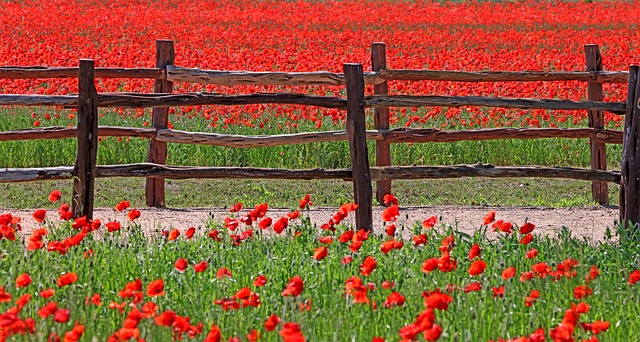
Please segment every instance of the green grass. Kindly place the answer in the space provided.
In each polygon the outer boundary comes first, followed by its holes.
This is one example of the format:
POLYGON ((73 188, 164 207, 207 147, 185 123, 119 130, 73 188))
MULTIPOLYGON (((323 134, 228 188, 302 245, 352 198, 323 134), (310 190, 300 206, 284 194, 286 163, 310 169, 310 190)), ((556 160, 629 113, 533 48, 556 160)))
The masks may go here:
MULTIPOLYGON (((532 179, 473 179, 446 180, 394 181, 394 192, 408 205, 461 204, 560 206, 592 205, 589 182, 568 180, 532 179)), ((496 165, 537 165, 589 167, 589 147, 587 139, 547 139, 525 140, 503 140, 449 143, 392 144, 392 165, 439 165, 489 163, 496 165)), ((351 184, 339 181, 219 180, 196 180, 172 181, 168 180, 166 198, 169 207, 202 207, 227 205, 230 199, 252 203, 267 201, 277 206, 282 206, 310 192, 317 194, 316 202, 325 205, 339 205, 353 198, 351 184)), ((350 164, 348 142, 333 142, 246 149, 180 144, 169 144, 168 165, 243 166, 286 168, 348 168, 350 164)), ((76 139, 0 142, 0 167, 28 167, 70 165, 75 162, 76 139)), ((184 115, 173 115, 170 119, 175 129, 196 131, 252 135, 315 131, 314 123, 303 119, 294 122, 282 116, 253 119, 253 123, 267 122, 263 129, 244 126, 230 126, 226 129, 209 127, 209 121, 199 115, 189 118, 184 115), (286 123, 296 123, 299 127, 293 128, 286 123)), ((13 208, 47 206, 42 200, 54 188, 70 191, 70 182, 36 183, 1 185, 0 206, 13 208), (37 196, 23 196, 30 192, 37 196)), ((103 165, 145 162, 149 141, 140 138, 122 139, 106 136, 98 145, 98 163, 103 165)), ((11 119, 0 121, 0 131, 31 128, 35 119, 40 119, 43 126, 76 124, 76 119, 66 117, 73 112, 64 110, 53 112, 43 109, 5 108, 0 115, 11 119), (43 118, 46 112, 53 116, 49 121, 43 118)), ((144 179, 106 179, 96 181, 97 206, 112 206, 122 198, 122 189, 126 189, 128 199, 140 206, 144 203, 144 179)), ((150 120, 148 112, 125 111, 119 114, 114 111, 101 111, 100 125, 142 127, 145 121, 150 120)), ((423 126, 458 130, 460 120, 469 120, 469 113, 447 120, 443 115, 430 118, 423 126)), ((621 145, 607 145, 609 169, 620 169, 621 145)), ((416 113, 400 114, 396 127, 401 127, 412 114, 424 115, 419 109, 416 113)), ((341 125, 331 123, 326 118, 322 130, 345 129, 341 125)), ((524 113, 520 116, 510 115, 508 119, 518 126, 528 115, 524 113)), ((610 204, 617 203, 617 185, 611 184, 610 204)), ((565 123, 553 121, 553 114, 550 121, 542 123, 544 127, 554 124, 564 127, 576 127, 565 123)), ((374 141, 368 144, 371 165, 375 164, 374 141)), ((368 115, 368 126, 373 125, 368 115)))
MULTIPOLYGON (((370 236, 358 253, 351 253, 347 245, 334 240, 325 259, 318 261, 312 259, 313 250, 320 245, 317 239, 318 232, 306 220, 293 224, 284 233, 289 236, 298 229, 303 234, 297 238, 264 236, 258 231, 255 237, 234 246, 219 222, 209 222, 198 227, 198 236, 212 229, 221 229, 225 238, 219 244, 205 236, 186 241, 183 236, 173 243, 157 237, 143 237, 137 225, 130 225, 115 233, 107 233, 99 242, 90 236, 64 256, 42 250, 28 252, 21 241, 0 240, 0 271, 3 275, 1 285, 16 298, 24 294, 31 294, 33 298, 20 314, 21 318, 31 317, 36 320, 37 333, 18 340, 44 340, 53 330, 61 335, 72 328, 75 321, 86 325, 84 341, 103 340, 122 326, 125 316, 107 307, 111 301, 123 302, 117 293, 129 282, 140 277, 145 287, 153 280, 164 278, 165 296, 143 299, 156 302, 162 311, 169 309, 205 325, 205 335, 212 323, 221 328, 224 339, 235 335, 242 339, 252 328, 261 331, 264 341, 280 341, 276 332, 265 332, 262 324, 269 315, 276 314, 286 322, 298 322, 309 341, 369 341, 376 335, 391 341, 399 339, 398 330, 413 321, 424 308, 422 292, 443 289, 450 284, 463 287, 475 281, 482 282, 482 291, 468 294, 456 290, 452 294, 453 300, 448 311, 436 311, 436 321, 444 330, 442 340, 484 340, 528 335, 541 326, 547 331, 560 323, 565 311, 578 301, 573 298, 573 287, 585 284, 585 276, 592 265, 597 265, 602 274, 588 284, 594 294, 585 300, 592 308, 580 318, 580 322, 611 321, 610 330, 598 336, 603 341, 634 340, 639 329, 640 295, 636 286, 627 285, 628 275, 640 265, 640 253, 634 244, 592 243, 575 239, 564 229, 557 238, 537 237, 529 247, 518 244, 518 236, 505 236, 489 240, 480 229, 473 237, 444 226, 427 232, 428 244, 422 247, 415 247, 407 240, 403 248, 382 255, 378 246, 388 238, 370 236), (534 263, 546 262, 553 267, 567 258, 578 259, 577 276, 553 281, 548 278, 520 282, 517 277, 506 281, 501 278, 502 269, 515 266, 519 274, 530 269, 534 263), (458 270, 448 273, 437 271, 427 274, 420 271, 423 260, 439 256, 440 239, 449 234, 455 235, 456 243, 451 255, 458 261, 458 270), (42 321, 35 313, 47 302, 36 293, 50 287, 57 291, 52 300, 72 311, 69 323, 54 323, 51 318, 42 321), (212 301, 231 296, 244 286, 259 294, 262 304, 256 308, 249 307, 225 312, 212 301), (377 303, 377 311, 370 305, 353 303, 344 293, 345 280, 356 275, 377 286, 367 296, 377 303), (470 263, 466 257, 473 242, 480 244, 487 269, 481 276, 470 277, 467 271, 470 263), (380 287, 384 280, 395 281, 395 290, 407 298, 402 307, 384 308, 382 304, 391 291, 380 287), (298 274, 305 282, 303 293, 297 298, 284 298, 281 293, 289 279, 298 274), (369 277, 360 276, 358 268, 365 256, 373 256, 377 261, 377 267, 369 277), (76 272, 80 281, 64 288, 57 288, 56 279, 64 272, 76 272), (17 290, 14 280, 21 273, 29 273, 33 280, 31 285, 17 290), (532 289, 540 290, 540 297, 531 308, 524 307, 524 299, 532 289), (190 266, 184 274, 175 271, 173 265, 178 258, 187 258, 190 266), (102 295, 102 306, 85 305, 85 297, 97 293, 102 295), (234 274, 231 279, 216 279, 215 272, 220 267, 227 267, 234 274), (204 273, 195 273, 191 265, 204 260, 210 265, 204 273), (262 274, 268 278, 267 286, 258 288, 252 285, 254 278, 262 274), (491 287, 506 286, 504 298, 492 298, 491 287), (523 256, 529 248, 538 248, 539 256, 531 261, 523 256), (300 312, 297 303, 311 299, 312 310, 300 312), (346 255, 353 255, 353 262, 347 266, 339 262, 346 255), (95 255, 85 260, 83 252, 91 248, 95 255)), ((142 336, 149 340, 170 340, 170 329, 156 326, 151 319, 143 319, 139 326, 142 336)), ((47 223, 50 233, 44 240, 62 239, 75 233, 67 224, 47 223)), ((0 312, 4 312, 14 304, 0 302, 0 312)), ((578 326, 575 337, 588 338, 578 326)), ((420 227, 404 227, 417 232, 420 227)), ((336 235, 348 228, 340 227, 336 235)))

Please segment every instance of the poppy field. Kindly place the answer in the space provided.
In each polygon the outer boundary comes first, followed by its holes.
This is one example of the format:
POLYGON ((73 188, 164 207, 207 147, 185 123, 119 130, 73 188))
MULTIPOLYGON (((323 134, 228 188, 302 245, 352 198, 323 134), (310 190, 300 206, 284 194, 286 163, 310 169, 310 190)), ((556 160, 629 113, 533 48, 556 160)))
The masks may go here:
POLYGON ((566 229, 553 237, 537 234, 535 222, 510 222, 494 209, 478 219, 476 234, 468 235, 440 223, 435 215, 413 225, 400 224, 398 219, 402 212, 394 195, 385 196, 387 207, 378 219, 385 222, 385 230, 371 233, 353 228, 351 217, 358 206, 350 202, 342 205, 328 222, 311 222, 305 212, 313 203, 313 196, 307 195, 284 216, 272 216, 267 202, 249 208, 240 203, 233 204, 224 218, 212 219, 198 227, 165 227, 147 236, 136 222, 141 214, 126 201, 119 202, 110 217, 88 220, 84 217, 73 220, 67 204, 60 201, 60 191, 54 190, 48 198, 56 209, 32 211, 35 226, 24 225, 24 219, 7 214, 0 215, 0 340, 53 341, 144 341, 187 340, 210 341, 434 341, 438 340, 467 341, 613 341, 632 340, 640 327, 637 260, 640 256, 635 245, 608 241, 599 243, 577 240, 566 229))

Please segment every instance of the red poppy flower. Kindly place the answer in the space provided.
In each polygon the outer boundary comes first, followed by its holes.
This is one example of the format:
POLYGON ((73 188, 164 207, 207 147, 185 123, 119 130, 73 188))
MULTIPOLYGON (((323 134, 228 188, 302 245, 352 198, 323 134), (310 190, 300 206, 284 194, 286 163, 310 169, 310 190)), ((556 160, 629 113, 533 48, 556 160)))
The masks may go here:
POLYGON ((374 271, 377 266, 377 261, 371 256, 367 256, 362 263, 359 268, 360 271, 363 276, 368 276, 374 271))
POLYGON ((498 220, 492 224, 493 231, 498 231, 498 230, 503 232, 509 234, 512 232, 512 225, 510 222, 506 222, 502 220, 498 220))
POLYGON ((65 333, 64 340, 64 342, 73 342, 77 341, 81 338, 83 333, 85 329, 85 327, 77 322, 70 332, 65 333))
POLYGON ((46 214, 46 210, 42 209, 39 209, 34 212, 32 216, 37 222, 41 223, 45 220, 46 214))
POLYGON ((534 230, 535 226, 535 225, 529 222, 527 222, 522 226, 520 227, 519 232, 524 235, 531 233, 534 230))
POLYGON ((294 276, 294 277, 290 279, 289 283, 286 286, 282 293, 283 296, 289 296, 296 297, 302 293, 304 289, 304 283, 300 276, 294 276))
POLYGON ((89 302, 90 302, 96 306, 101 306, 101 295, 96 293, 89 298, 89 302))
POLYGON ((146 294, 151 297, 160 296, 164 295, 164 280, 162 279, 158 279, 153 281, 148 285, 147 289, 146 294))
POLYGON ((235 231, 237 228, 239 224, 239 222, 235 219, 230 217, 226 217, 224 221, 225 223, 225 228, 231 231, 235 231))
POLYGON ((264 217, 266 213, 268 210, 268 203, 264 203, 256 205, 255 209, 248 213, 249 217, 250 217, 255 220, 256 219, 264 217))
POLYGON ((536 249, 532 249, 528 251, 527 251, 525 255, 526 258, 528 259, 532 259, 538 256, 538 250, 536 249))
POLYGON ((57 281, 57 286, 61 287, 73 284, 74 283, 78 280, 78 276, 73 272, 69 272, 60 276, 57 281))
POLYGON ((185 233, 185 238, 187 239, 191 239, 194 235, 196 231, 196 229, 195 227, 191 227, 187 229, 185 233))
POLYGON ((168 239, 168 241, 173 241, 177 239, 180 235, 180 230, 176 228, 170 232, 168 239))
POLYGON ((61 193, 60 191, 56 189, 51 192, 48 197, 48 200, 53 203, 57 202, 61 197, 61 193))
POLYGON ((5 288, 4 286, 0 286, 0 303, 3 303, 11 301, 12 295, 6 292, 5 293, 5 288))
POLYGON ((104 225, 107 227, 107 231, 110 232, 118 231, 121 227, 121 225, 119 222, 115 221, 111 221, 104 225))
POLYGON ((220 236, 220 231, 218 230, 213 230, 209 232, 208 235, 211 239, 218 242, 222 241, 222 239, 220 236))
POLYGON ((392 205, 398 205, 398 200, 394 195, 390 194, 385 194, 383 197, 383 202, 385 206, 392 205))
POLYGON ((177 270, 180 272, 184 272, 186 269, 188 265, 188 261, 187 260, 183 258, 179 258, 175 263, 174 265, 176 270, 177 270))
POLYGON ((39 295, 45 299, 47 299, 51 297, 55 294, 55 291, 53 289, 49 288, 44 290, 42 290, 39 295))
POLYGON ((522 282, 526 282, 528 280, 532 279, 534 275, 533 272, 529 271, 521 273, 520 280, 522 282))
POLYGON ((353 259, 353 257, 349 255, 344 257, 341 260, 341 264, 345 265, 351 263, 353 259))
POLYGON ((472 276, 476 276, 482 274, 486 268, 486 263, 482 260, 477 260, 471 264, 469 268, 469 274, 472 276))
POLYGON ((426 259, 423 263, 423 264, 421 268, 422 272, 427 273, 431 272, 438 268, 438 259, 436 258, 429 258, 431 259, 426 259))
POLYGON ((481 291, 482 287, 481 283, 479 282, 475 282, 470 284, 464 288, 464 292, 467 293, 472 292, 481 291))
POLYGON ((443 293, 438 289, 432 292, 426 291, 421 294, 425 299, 424 303, 426 307, 439 310, 448 310, 448 306, 452 301, 452 297, 447 294, 443 293))
POLYGON ((64 323, 68 321, 70 316, 70 311, 66 309, 58 309, 54 314, 54 321, 61 323, 64 323))
POLYGON ((428 218, 422 221, 422 225, 425 229, 429 229, 433 227, 437 221, 437 217, 434 215, 433 215, 428 218))
POLYGON ((231 278, 232 276, 232 272, 228 269, 224 267, 218 269, 216 275, 217 279, 221 279, 225 277, 231 278))
POLYGON ((530 307, 532 306, 537 298, 539 298, 540 293, 538 292, 540 291, 533 289, 535 290, 531 290, 529 296, 525 297, 525 306, 530 307))
POLYGON ((323 246, 322 246, 315 249, 313 255, 313 259, 318 260, 318 261, 321 260, 327 256, 328 252, 328 251, 327 247, 323 246))
POLYGON ((212 324, 212 326, 209 332, 205 338, 203 342, 220 342, 222 339, 221 333, 219 328, 214 324, 212 324))
POLYGON ((586 281, 587 282, 591 282, 590 281, 595 279, 600 273, 600 272, 597 266, 595 265, 593 265, 590 269, 588 274, 587 274, 585 279, 586 281))
POLYGON ((550 273, 552 269, 547 264, 543 262, 543 263, 534 264, 532 267, 532 271, 533 271, 535 276, 539 278, 544 278, 550 273))
POLYGON ((43 307, 38 310, 38 316, 39 316, 43 319, 45 319, 49 316, 54 314, 57 310, 57 303, 55 302, 49 302, 43 307))
POLYGON ((442 329, 439 325, 434 323, 431 327, 423 331, 423 336, 426 341, 437 341, 439 338, 443 330, 442 329))
POLYGON ((382 213, 382 218, 384 222, 395 222, 399 216, 399 210, 398 205, 392 205, 384 210, 382 213))
POLYGON ((296 342, 305 341, 305 338, 300 329, 297 323, 292 322, 288 322, 283 325, 282 329, 279 333, 283 338, 285 342, 296 342))
POLYGON ((481 253, 481 249, 479 245, 475 243, 472 246, 468 255, 469 260, 472 260, 476 258, 476 257, 480 257, 481 253))
POLYGON ((393 237, 395 235, 396 229, 396 225, 394 224, 390 224, 385 227, 385 231, 387 235, 393 237))
POLYGON ((586 331, 588 331, 595 335, 607 330, 610 326, 610 322, 606 321, 596 321, 590 324, 588 323, 581 323, 581 327, 586 331))
POLYGON ((493 298, 498 297, 504 297, 505 286, 504 285, 497 288, 496 287, 492 287, 493 296, 492 294, 492 296, 493 298))
POLYGON ((588 297, 592 294, 592 290, 586 285, 579 285, 581 286, 576 286, 573 291, 574 298, 578 299, 576 300, 581 300, 588 297))
POLYGON ((533 240, 533 236, 532 234, 528 234, 526 235, 520 239, 519 244, 526 245, 532 242, 533 240))
POLYGON ((207 268, 208 267, 208 263, 205 261, 201 261, 203 262, 198 263, 193 266, 196 273, 204 272, 207 268))
POLYGON ((19 288, 28 286, 32 281, 31 277, 26 273, 19 275, 16 279, 16 287, 19 288))
POLYGON ((385 289, 389 289, 395 287, 395 282, 390 282, 386 280, 381 283, 381 287, 385 289))
POLYGON ((484 216, 483 221, 483 225, 487 225, 490 224, 495 221, 495 211, 491 210, 484 216))
POLYGON ((300 211, 296 210, 295 211, 287 213, 287 217, 292 220, 295 219, 299 218, 301 214, 300 211))
POLYGON ((272 222, 272 219, 268 217, 265 218, 259 221, 259 224, 258 224, 261 229, 267 229, 271 226, 272 222))
POLYGON ((417 247, 421 245, 426 245, 427 239, 427 238, 426 234, 418 234, 420 235, 413 236, 412 239, 414 243, 414 246, 417 247))
POLYGON ((267 279, 266 276, 262 275, 259 275, 254 281, 253 285, 257 287, 261 287, 263 286, 267 283, 267 279))
POLYGON ((159 326, 171 326, 173 323, 176 317, 176 313, 171 310, 167 310, 162 313, 154 318, 154 322, 159 326))
POLYGON ((640 281, 640 270, 634 270, 629 276, 628 284, 631 285, 633 285, 640 281))
POLYGON ((516 275, 516 268, 514 267, 508 267, 507 269, 503 270, 502 275, 501 275, 504 280, 506 280, 510 279, 516 275))
POLYGON ((285 216, 277 220, 273 226, 274 231, 278 234, 281 234, 284 229, 288 226, 288 218, 285 216))
POLYGON ((392 292, 387 298, 383 304, 385 308, 390 308, 394 306, 403 306, 405 302, 405 297, 400 294, 400 293, 396 292, 392 292))
POLYGON ((323 237, 319 237, 319 242, 325 244, 329 245, 332 244, 333 240, 333 237, 331 236, 321 236, 323 237))
POLYGON ((118 211, 123 211, 130 207, 130 202, 128 201, 122 200, 117 206, 116 204, 115 210, 118 211))
POLYGON ((129 211, 127 215, 131 222, 132 221, 133 221, 141 216, 141 215, 140 211, 136 209, 133 209, 129 211))
POLYGON ((230 208, 229 212, 238 212, 243 209, 243 204, 242 202, 238 202, 238 203, 234 205, 230 208))
POLYGON ((349 247, 350 250, 354 253, 358 252, 362 245, 362 241, 356 241, 352 243, 351 243, 349 247))

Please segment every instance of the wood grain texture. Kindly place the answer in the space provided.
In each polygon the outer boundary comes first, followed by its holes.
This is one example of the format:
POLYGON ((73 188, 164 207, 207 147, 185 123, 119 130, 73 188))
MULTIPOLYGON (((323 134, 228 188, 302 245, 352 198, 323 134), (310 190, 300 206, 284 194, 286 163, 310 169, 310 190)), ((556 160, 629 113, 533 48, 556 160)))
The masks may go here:
MULTIPOLYGON (((596 170, 607 170, 607 165, 606 144, 595 140, 595 138, 590 138, 590 159, 591 169, 596 170)), ((585 45, 584 48, 586 63, 586 70, 590 72, 599 72, 603 70, 603 66, 602 57, 598 45, 585 45)), ((591 184, 593 200, 601 205, 608 205, 609 202, 608 183, 595 181, 591 184)), ((588 124, 590 128, 603 129, 605 124, 604 110, 588 110, 588 124)), ((604 101, 602 84, 594 81, 589 81, 587 90, 588 96, 588 101, 604 101)))
MULTIPOLYGON (((0 68, 0 79, 25 79, 48 78, 76 78, 79 72, 77 67, 53 67, 31 66, 22 67, 18 66, 4 66, 0 68)), ((163 78, 164 70, 155 68, 95 68, 95 78, 126 78, 137 79, 141 78, 146 79, 158 79, 163 78)))
MULTIPOLYGON (((377 73, 387 68, 386 57, 386 45, 383 43, 373 43, 371 51, 372 70, 377 73)), ((376 166, 391 166, 391 155, 389 142, 385 140, 377 140, 375 153, 376 157, 376 166)), ((385 107, 374 108, 374 126, 376 130, 389 130, 390 126, 389 117, 389 108, 385 107)), ((379 204, 384 204, 384 195, 392 193, 392 184, 390 180, 381 180, 376 182, 376 198, 379 204)), ((374 95, 388 95, 388 87, 387 80, 374 86, 374 95)))
POLYGON ((621 167, 620 200, 619 199, 620 221, 626 229, 631 229, 633 225, 640 223, 640 123, 640 109, 639 104, 640 96, 639 67, 633 64, 629 69, 628 91, 627 98, 627 110, 625 118, 621 167))
POLYGON ((472 72, 435 70, 400 70, 388 69, 379 71, 378 76, 384 80, 412 80, 417 81, 421 80, 442 81, 473 82, 523 82, 546 81, 587 81, 601 83, 626 83, 628 76, 628 72, 606 72, 598 71, 576 72, 555 72, 533 71, 514 72, 502 71, 472 72))
MULTIPOLYGON (((0 132, 0 141, 10 141, 33 140, 52 139, 75 138, 77 137, 77 127, 72 127, 50 126, 50 127, 0 132)), ((151 138, 156 136, 156 129, 107 126, 98 126, 98 136, 138 137, 151 138)))

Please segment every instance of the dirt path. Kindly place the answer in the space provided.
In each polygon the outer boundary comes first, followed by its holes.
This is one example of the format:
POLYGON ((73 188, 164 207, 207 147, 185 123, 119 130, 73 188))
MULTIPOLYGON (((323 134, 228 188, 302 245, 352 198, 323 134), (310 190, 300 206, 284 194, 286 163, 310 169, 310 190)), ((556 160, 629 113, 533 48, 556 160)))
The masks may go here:
MULTIPOLYGON (((400 207, 400 219, 396 222, 398 227, 404 225, 408 227, 433 215, 441 218, 441 222, 448 224, 468 233, 472 232, 480 227, 483 216, 490 210, 495 210, 496 218, 511 222, 518 226, 524 225, 525 219, 535 224, 537 233, 554 235, 563 225, 571 230, 574 236, 583 237, 596 241, 603 240, 606 227, 615 228, 614 222, 618 217, 618 209, 605 207, 555 208, 505 207, 427 206, 429 207, 400 207)), ((163 228, 183 228, 204 226, 211 215, 219 223, 229 214, 221 209, 207 208, 174 209, 140 209, 141 217, 137 220, 149 235, 158 232, 163 228)), ((27 232, 38 225, 32 217, 33 210, 22 210, 0 209, 0 214, 9 213, 21 217, 23 226, 27 232)), ((336 208, 312 208, 309 213, 312 222, 319 226, 329 220, 336 212, 336 208)), ((126 216, 111 209, 96 209, 94 216, 105 222, 109 220, 117 220, 121 222, 126 222, 126 216)), ((383 208, 377 206, 374 210, 374 231, 381 232, 382 228, 381 212, 383 208)), ((289 209, 270 209, 266 215, 276 219, 287 213, 289 209)), ((55 220, 58 214, 54 211, 49 211, 46 216, 55 220)), ((342 222, 348 224, 356 224, 351 216, 342 222)))

